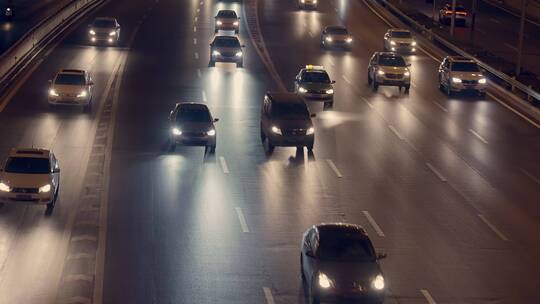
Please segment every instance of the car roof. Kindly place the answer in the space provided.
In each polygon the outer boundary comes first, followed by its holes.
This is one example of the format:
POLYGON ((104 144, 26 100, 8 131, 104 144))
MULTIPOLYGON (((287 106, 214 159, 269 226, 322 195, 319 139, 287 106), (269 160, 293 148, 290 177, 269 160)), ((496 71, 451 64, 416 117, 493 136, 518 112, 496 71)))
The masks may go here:
POLYGON ((67 74, 80 75, 84 75, 85 73, 85 71, 84 70, 74 69, 64 69, 60 70, 59 74, 67 74))
POLYGON ((204 110, 209 111, 208 107, 205 104, 193 102, 181 102, 176 104, 177 108, 192 109, 204 110))
POLYGON ((410 33, 411 31, 409 29, 401 28, 393 28, 388 30, 390 31, 388 32, 408 32, 410 33))
POLYGON ((112 17, 98 17, 93 20, 97 21, 116 21, 116 18, 112 17))
POLYGON ((37 158, 44 158, 48 159, 50 156, 50 151, 46 149, 34 148, 12 148, 9 154, 9 157, 16 157, 37 158))
POLYGON ((472 59, 466 57, 460 56, 448 56, 447 59, 453 62, 461 62, 476 63, 476 61, 472 59))
POLYGON ((402 57, 402 56, 396 53, 392 52, 376 52, 376 54, 377 54, 381 57, 402 57))
POLYGON ((274 104, 286 104, 284 103, 291 104, 305 104, 304 100, 296 94, 295 93, 285 92, 268 92, 267 94, 274 104))
POLYGON ((228 9, 224 9, 226 10, 219 10, 217 14, 220 15, 218 14, 225 13, 232 13, 236 14, 236 11, 234 10, 228 9))
POLYGON ((321 223, 313 226, 318 232, 320 237, 332 237, 337 234, 350 233, 356 232, 360 236, 362 236, 369 240, 369 238, 365 229, 361 226, 356 224, 346 223, 336 222, 338 223, 321 223))

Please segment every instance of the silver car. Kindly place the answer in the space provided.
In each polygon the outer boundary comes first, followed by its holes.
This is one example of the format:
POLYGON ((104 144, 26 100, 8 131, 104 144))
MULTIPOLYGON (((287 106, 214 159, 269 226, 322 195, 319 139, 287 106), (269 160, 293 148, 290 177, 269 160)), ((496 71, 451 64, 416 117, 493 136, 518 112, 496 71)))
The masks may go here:
POLYGON ((414 39, 410 31, 406 29, 389 29, 384 36, 384 49, 385 51, 413 53, 417 51, 417 43, 414 39))
POLYGON ((120 37, 120 25, 115 18, 107 17, 97 17, 89 27, 88 33, 90 42, 94 44, 100 43, 113 44, 118 44, 120 37))
POLYGON ((215 18, 215 33, 217 33, 221 30, 226 31, 234 31, 237 35, 239 32, 239 27, 240 19, 234 10, 219 10, 215 18))
POLYGON ((244 46, 240 44, 239 39, 235 36, 216 36, 213 41, 210 45, 210 57, 209 66, 214 67, 216 62, 227 62, 236 63, 236 67, 243 67, 243 61, 244 55, 242 49, 244 46))
POLYGON ((321 35, 321 46, 324 48, 334 48, 338 47, 343 48, 350 50, 353 42, 353 38, 349 31, 345 27, 341 26, 327 26, 323 31, 321 35))
POLYGON ((177 103, 169 115, 170 129, 170 151, 174 151, 177 144, 193 146, 204 146, 206 151, 214 154, 216 147, 216 130, 214 124, 220 119, 213 118, 207 106, 203 104, 190 102, 184 102, 180 103, 177 103))
POLYGON ((487 80, 482 70, 474 60, 458 56, 447 56, 442 62, 439 68, 439 85, 440 89, 445 91, 449 96, 456 92, 463 92, 470 91, 478 93, 481 97, 485 97, 487 85, 487 80))
POLYGON ((93 94, 93 86, 94 84, 88 72, 84 70, 70 69, 63 69, 56 75, 54 79, 48 81, 50 85, 48 95, 48 102, 50 106, 63 105, 82 106, 85 111, 90 110, 93 94))
POLYGON ((301 9, 315 9, 317 8, 318 0, 297 0, 298 2, 298 8, 301 9))

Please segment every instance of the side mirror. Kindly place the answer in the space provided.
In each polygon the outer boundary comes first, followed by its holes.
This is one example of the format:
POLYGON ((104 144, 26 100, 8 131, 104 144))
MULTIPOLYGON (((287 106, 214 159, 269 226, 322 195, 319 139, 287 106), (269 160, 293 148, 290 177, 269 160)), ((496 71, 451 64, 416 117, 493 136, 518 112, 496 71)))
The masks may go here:
POLYGON ((311 113, 310 116, 312 118, 314 118, 318 115, 315 113, 311 113))
POLYGON ((379 260, 383 259, 387 257, 387 254, 383 252, 378 252, 376 256, 376 259, 379 260))
POLYGON ((52 172, 55 173, 60 173, 60 168, 54 168, 52 172))
POLYGON ((214 117, 213 122, 218 122, 219 120, 219 118, 215 118, 214 117))

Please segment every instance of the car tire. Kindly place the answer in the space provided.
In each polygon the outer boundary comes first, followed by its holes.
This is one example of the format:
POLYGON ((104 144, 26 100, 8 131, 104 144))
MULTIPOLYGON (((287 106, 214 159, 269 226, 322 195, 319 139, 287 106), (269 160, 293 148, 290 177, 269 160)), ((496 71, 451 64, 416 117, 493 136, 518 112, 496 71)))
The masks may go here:
POLYGON ((219 30, 216 28, 215 27, 214 33, 218 33, 219 30))
POLYGON ((235 34, 239 34, 239 30, 235 30, 235 34))
POLYGON ((325 102, 323 106, 323 109, 328 109, 333 108, 334 102, 332 101, 330 102, 325 102))
POLYGON ((262 125, 260 128, 260 138, 262 143, 264 144, 265 140, 266 140, 266 136, 263 131, 262 129, 262 125))
POLYGON ((370 76, 370 74, 368 71, 367 75, 368 85, 371 85, 372 84, 372 80, 370 76))
POLYGON ((309 289, 308 298, 308 303, 311 304, 320 304, 320 301, 318 297, 313 294, 313 283, 312 283, 309 289))
POLYGON ((238 68, 243 68, 243 61, 239 62, 236 64, 237 69, 238 68))
POLYGON ((275 147, 270 141, 268 137, 267 136, 264 142, 265 150, 267 153, 268 154, 272 154, 275 148, 275 147))
POLYGON ((214 154, 216 149, 216 145, 211 145, 213 146, 206 146, 206 151, 207 149, 210 154, 214 154))
POLYGON ((446 92, 447 96, 451 97, 453 95, 453 91, 452 91, 450 82, 449 81, 446 85, 446 92))
POLYGON ((311 144, 307 146, 306 147, 308 151, 308 152, 312 152, 313 150, 313 146, 315 145, 311 144))
POLYGON ((408 94, 410 90, 410 85, 406 85, 408 86, 405 86, 405 93, 407 93, 408 94))
POLYGON ((210 60, 208 66, 211 67, 215 67, 215 61, 214 60, 210 60))
POLYGON ((54 209, 56 202, 58 198, 59 190, 60 192, 60 188, 59 186, 56 190, 54 195, 51 201, 47 205, 47 209, 48 211, 52 211, 54 209))
POLYGON ((440 74, 438 78, 439 78, 439 90, 441 90, 441 92, 444 88, 444 86, 441 79, 441 78, 440 74))
POLYGON ((480 92, 478 93, 479 97, 484 98, 486 97, 486 92, 480 92))
POLYGON ((372 89, 375 93, 378 89, 379 85, 376 80, 372 80, 372 89))
POLYGON ((176 144, 172 142, 171 142, 168 149, 169 152, 174 152, 176 148, 176 144))

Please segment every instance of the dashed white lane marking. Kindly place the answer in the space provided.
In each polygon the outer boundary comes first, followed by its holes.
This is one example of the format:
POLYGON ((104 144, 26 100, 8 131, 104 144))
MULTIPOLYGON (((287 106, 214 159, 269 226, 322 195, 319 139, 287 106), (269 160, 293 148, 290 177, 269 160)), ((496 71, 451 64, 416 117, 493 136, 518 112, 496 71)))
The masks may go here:
POLYGON ((202 76, 201 70, 199 69, 197 69, 197 74, 198 78, 201 78, 202 76))
POLYGON ((263 287, 263 289, 265 296, 267 304, 275 304, 273 296, 271 290, 267 287, 263 287))
POLYGON ((489 18, 490 21, 498 24, 500 24, 502 23, 498 20, 494 18, 489 18))
POLYGON ((199 55, 197 51, 196 53, 195 51, 194 56, 195 59, 199 59, 199 55))
POLYGON ((245 233, 249 233, 249 229, 243 213, 241 208, 237 207, 235 207, 235 210, 243 232, 245 233))
POLYGON ((427 167, 443 182, 447 182, 447 180, 433 165, 429 163, 426 163, 427 167))
POLYGON ((341 173, 340 172, 337 167, 331 159, 328 159, 326 160, 331 169, 332 169, 338 178, 342 178, 343 177, 341 173))
POLYGON ((314 37, 314 34, 310 31, 308 31, 308 33, 310 37, 314 37))
POLYGON ((388 125, 389 129, 401 140, 404 140, 404 137, 397 131, 393 125, 388 125))
POLYGON ((366 102, 367 105, 372 109, 374 109, 374 107, 372 103, 367 99, 365 97, 361 97, 364 102, 366 102))
POLYGON ((207 102, 207 99, 206 94, 204 90, 202 90, 202 98, 203 102, 207 102))
POLYGON ((448 109, 443 106, 437 102, 435 101, 432 102, 443 111, 446 112, 448 112, 448 109))
POLYGON ((343 80, 350 85, 352 85, 351 79, 350 81, 345 75, 342 75, 343 80))
POLYGON ((514 46, 510 44, 506 43, 504 43, 505 46, 515 51, 517 51, 517 48, 514 46))
POLYGON ((424 297, 425 297, 429 304, 436 304, 436 302, 427 290, 423 289, 420 290, 420 291, 424 297))
POLYGON ((202 0, 199 4, 199 5, 203 5, 203 4, 202 0))
POLYGON ((483 30, 478 28, 474 30, 476 30, 476 31, 484 35, 488 34, 483 30))
POLYGON ((198 19, 197 15, 194 19, 195 24, 197 21, 198 23, 198 19))
POLYGON ((488 141, 485 139, 478 133, 472 129, 469 129, 470 134, 471 133, 481 141, 485 144, 488 144, 488 141))
POLYGON ((193 38, 193 44, 196 45, 197 45, 197 38, 193 38))
POLYGON ((198 14, 200 11, 199 7, 196 11, 197 11, 198 14))
POLYGON ((524 174, 535 182, 540 185, 540 179, 537 178, 537 177, 530 173, 526 170, 521 168, 520 170, 521 170, 523 174, 524 174))
POLYGON ((334 60, 329 59, 328 61, 331 66, 334 67, 335 67, 335 65, 333 61, 334 60))
POLYGON ((480 214, 478 214, 479 218, 496 234, 500 237, 499 238, 503 240, 504 241, 508 241, 509 239, 496 227, 490 222, 487 219, 484 215, 480 214))
POLYGON ((193 32, 197 32, 197 28, 195 25, 193 28, 193 32))
POLYGON ((373 228, 380 237, 385 237, 385 235, 380 227, 368 211, 362 211, 365 216, 373 228))
POLYGON ((225 174, 229 174, 230 173, 225 159, 223 156, 220 156, 219 159, 222 170, 225 174))

